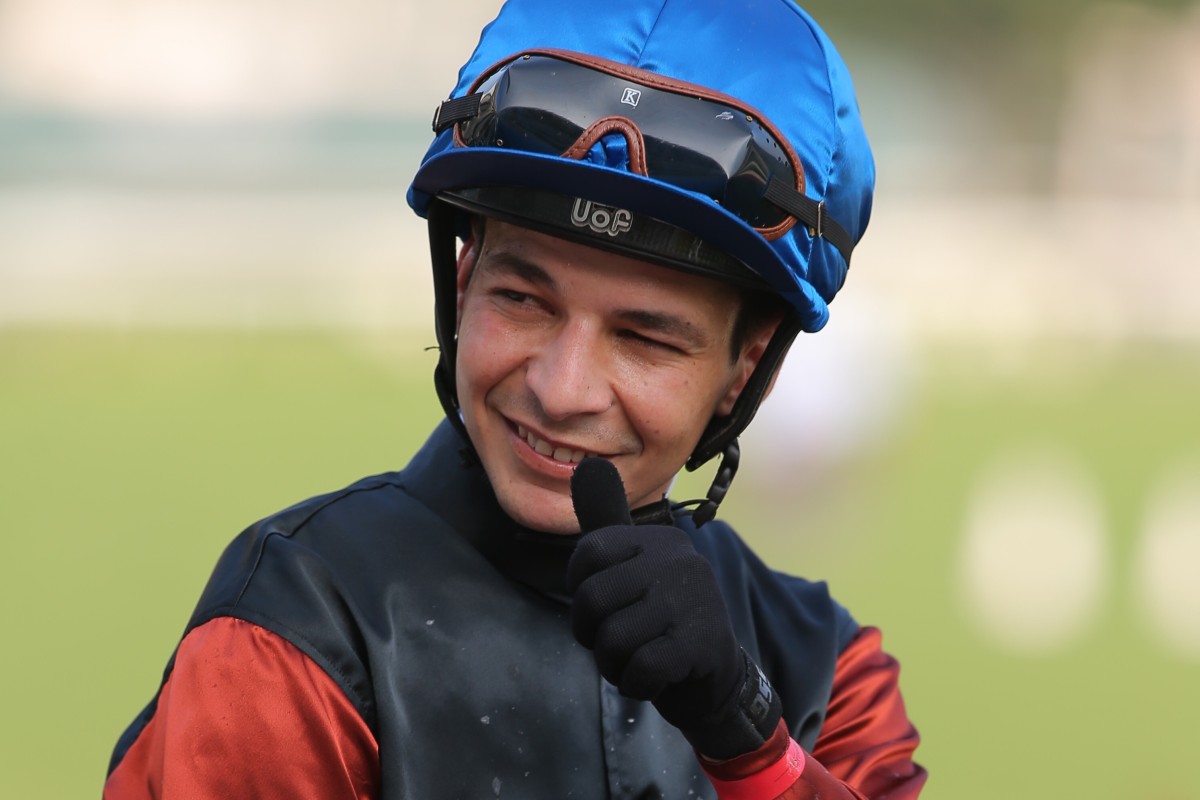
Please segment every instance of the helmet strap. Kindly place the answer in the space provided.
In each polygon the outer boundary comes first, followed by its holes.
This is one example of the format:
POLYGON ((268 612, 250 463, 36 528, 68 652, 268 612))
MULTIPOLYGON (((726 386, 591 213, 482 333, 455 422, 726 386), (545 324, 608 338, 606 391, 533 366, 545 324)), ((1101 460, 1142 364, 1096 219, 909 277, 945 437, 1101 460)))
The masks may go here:
POLYGON ((736 439, 752 420, 789 348, 796 335, 801 329, 801 322, 797 314, 789 313, 778 325, 763 354, 729 414, 711 419, 686 464, 687 471, 694 471, 717 455, 723 453, 731 442, 736 443, 736 439))
POLYGON ((460 414, 457 397, 455 374, 457 339, 457 234, 458 215, 455 208, 436 200, 430 204, 428 212, 428 228, 435 300, 435 330, 440 356, 434 374, 434 383, 439 400, 448 419, 456 428, 466 443, 470 446, 470 440, 460 414))
POLYGON ((714 518, 718 508, 728 491, 739 466, 740 458, 740 448, 737 438, 735 437, 725 445, 720 464, 708 491, 705 500, 701 501, 693 513, 693 520, 698 527, 710 521, 714 518))

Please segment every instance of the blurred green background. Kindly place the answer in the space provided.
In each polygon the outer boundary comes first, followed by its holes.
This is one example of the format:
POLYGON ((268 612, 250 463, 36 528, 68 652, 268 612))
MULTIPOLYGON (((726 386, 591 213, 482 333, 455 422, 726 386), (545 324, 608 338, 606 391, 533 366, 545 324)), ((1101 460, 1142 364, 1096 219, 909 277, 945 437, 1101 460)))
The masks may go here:
MULTIPOLYGON (((828 582, 860 621, 884 628, 932 777, 925 797, 1200 799, 1200 777, 1193 767, 1200 689, 1200 272, 1200 9, 1188 2, 909 2, 808 3, 835 38, 854 73, 880 173, 874 220, 827 331, 798 341, 783 377, 744 441, 742 470, 722 511, 774 566, 828 582)), ((230 538, 261 515, 370 473, 400 467, 441 416, 429 382, 434 360, 423 231, 402 199, 434 108, 494 4, 473 0, 455 9, 371 0, 340 3, 0 0, 0 564, 0 616, 7 639, 0 662, 0 797, 98 796, 113 741, 151 695, 212 564, 230 538)), ((681 477, 676 497, 699 495, 712 471, 681 477)))

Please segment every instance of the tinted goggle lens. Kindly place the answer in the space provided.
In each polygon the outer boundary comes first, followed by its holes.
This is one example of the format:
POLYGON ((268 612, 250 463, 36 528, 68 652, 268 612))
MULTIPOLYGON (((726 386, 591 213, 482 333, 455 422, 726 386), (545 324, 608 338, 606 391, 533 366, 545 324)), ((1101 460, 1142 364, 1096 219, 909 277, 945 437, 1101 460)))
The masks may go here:
POLYGON ((643 137, 647 173, 652 178, 710 197, 753 227, 768 230, 785 222, 790 214, 763 196, 772 177, 792 187, 800 185, 796 170, 775 136, 748 111, 709 99, 662 89, 575 63, 546 56, 524 56, 503 67, 478 87, 479 109, 472 117, 459 121, 459 136, 467 146, 491 146, 559 156, 573 147, 588 128, 604 117, 623 117, 634 124, 643 137))

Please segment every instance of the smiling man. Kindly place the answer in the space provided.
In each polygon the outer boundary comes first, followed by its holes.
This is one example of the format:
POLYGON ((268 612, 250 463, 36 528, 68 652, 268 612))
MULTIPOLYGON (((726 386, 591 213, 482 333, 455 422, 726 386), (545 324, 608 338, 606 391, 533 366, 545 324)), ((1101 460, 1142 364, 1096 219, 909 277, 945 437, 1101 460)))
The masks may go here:
POLYGON ((790 0, 618 0, 597 6, 553 0, 510 0, 484 34, 434 121, 435 139, 414 178, 409 201, 429 222, 439 360, 434 382, 447 417, 406 467, 299 504, 253 525, 231 544, 215 569, 153 700, 118 741, 104 791, 107 798, 718 798, 722 800, 915 799, 926 777, 912 757, 919 739, 898 692, 898 667, 875 628, 862 625, 818 583, 768 569, 716 513, 737 472, 739 435, 750 422, 796 334, 820 330, 869 217, 874 169, 848 74, 824 32, 790 0), (674 477, 717 458, 719 463, 706 499, 680 504, 669 495, 674 477))
POLYGON ((617 466, 635 508, 661 499, 711 418, 728 415, 774 330, 763 324, 752 340, 731 345, 741 300, 721 282, 556 238, 495 220, 462 250, 457 272, 461 321, 458 331, 457 385, 464 426, 503 508, 519 523, 540 532, 575 533, 579 531, 567 485, 576 465, 586 455, 602 456, 617 466))

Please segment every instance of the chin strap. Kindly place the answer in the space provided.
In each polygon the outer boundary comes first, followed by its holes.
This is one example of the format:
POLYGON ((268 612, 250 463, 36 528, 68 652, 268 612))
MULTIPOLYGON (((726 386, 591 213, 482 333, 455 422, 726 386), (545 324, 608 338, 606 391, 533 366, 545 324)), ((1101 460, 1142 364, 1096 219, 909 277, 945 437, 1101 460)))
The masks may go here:
MULTIPOLYGON (((778 325, 759 361, 728 415, 712 418, 685 466, 688 471, 694 471, 721 452, 729 455, 728 447, 748 426, 769 389, 774 375, 782 363, 795 337, 802 329, 799 317, 793 313, 787 315, 778 325)), ((732 461, 736 465, 737 458, 735 454, 732 461)))
POLYGON ((740 458, 740 447, 736 437, 726 444, 722 454, 722 458, 705 500, 701 501, 692 516, 697 527, 701 526, 714 518, 718 508, 728 491, 739 466, 740 458))

